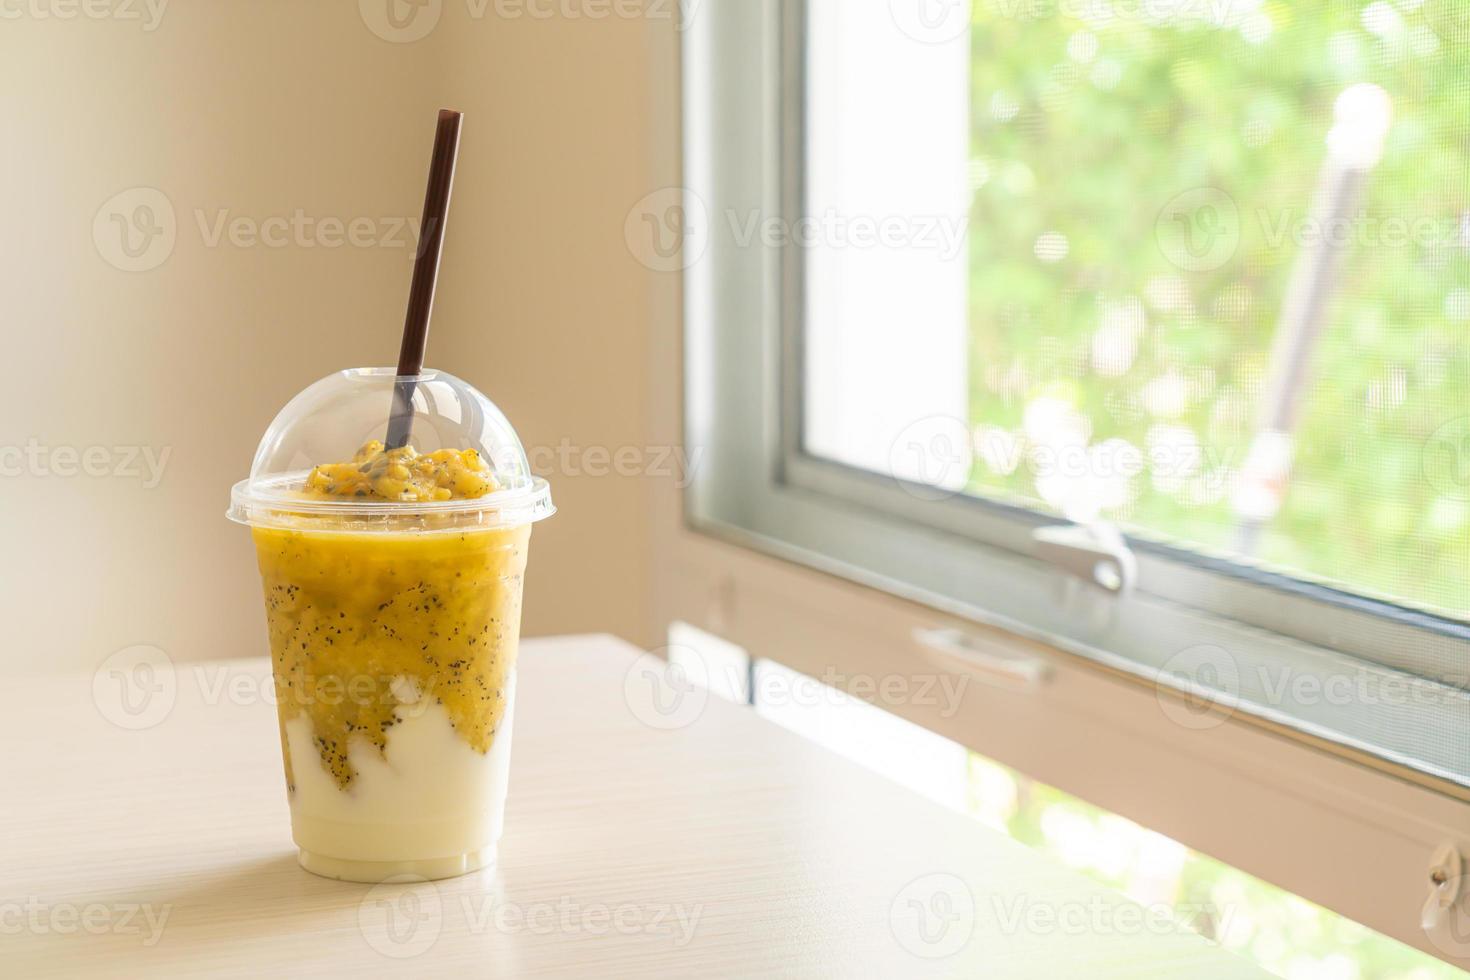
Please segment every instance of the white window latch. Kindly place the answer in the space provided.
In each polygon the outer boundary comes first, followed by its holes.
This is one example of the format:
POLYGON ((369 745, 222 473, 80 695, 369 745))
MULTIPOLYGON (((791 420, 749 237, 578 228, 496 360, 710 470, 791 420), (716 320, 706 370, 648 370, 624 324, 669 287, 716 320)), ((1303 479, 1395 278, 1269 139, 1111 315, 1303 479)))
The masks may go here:
POLYGON ((1458 849, 1452 844, 1444 844, 1435 853, 1431 861, 1429 877, 1430 890, 1428 898, 1421 912, 1421 926, 1427 935, 1438 944, 1438 934, 1442 928, 1447 928, 1452 936, 1457 935, 1451 924, 1456 915, 1455 906, 1462 893, 1464 881, 1464 865, 1458 849))
POLYGON ((1038 657, 1002 648, 999 644, 950 628, 916 628, 913 633, 914 640, 922 647, 944 658, 959 663, 991 683, 1026 691, 1034 690, 1049 679, 1050 666, 1038 657))
POLYGON ((1137 562, 1119 529, 1109 524, 1057 525, 1040 528, 1033 532, 1034 554, 1039 558, 1077 577, 1113 593, 1125 594, 1133 588, 1137 578, 1137 562))

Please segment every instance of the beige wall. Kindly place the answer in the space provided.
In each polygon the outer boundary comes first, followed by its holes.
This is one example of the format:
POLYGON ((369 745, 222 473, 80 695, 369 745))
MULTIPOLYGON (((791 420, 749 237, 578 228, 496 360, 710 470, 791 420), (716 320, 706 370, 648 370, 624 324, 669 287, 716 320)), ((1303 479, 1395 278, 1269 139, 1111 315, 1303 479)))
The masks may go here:
MULTIPOLYGON (((391 43, 366 27, 357 3, 212 0, 168 5, 152 31, 144 22, 25 16, 0 24, 0 194, 8 232, 0 237, 0 315, 11 357, 0 403, 0 447, 49 449, 19 460, 7 449, 0 478, 0 609, 7 625, 0 670, 93 665, 126 645, 157 645, 177 660, 264 652, 264 630, 248 534, 222 517, 231 483, 245 476, 256 440, 276 411, 297 389, 338 368, 395 360, 412 255, 401 247, 208 244, 207 236, 222 211, 254 222, 301 211, 313 218, 418 218, 435 108, 449 104, 467 111, 429 362, 479 384, 511 416, 529 445, 640 446, 646 441, 649 275, 632 257, 622 239, 628 207, 648 191, 650 76, 644 51, 660 26, 647 20, 496 16, 497 6, 444 0, 439 21, 425 39, 391 43), (137 187, 157 188, 178 220, 171 254, 160 240, 137 261, 156 267, 120 271, 119 233, 93 216, 116 193, 137 187), (124 464, 133 447, 168 459, 157 487, 126 474, 62 476, 70 464, 55 448, 93 449, 93 472, 124 464)), ((548 471, 562 513, 538 529, 526 602, 526 633, 610 631, 643 643, 649 638, 646 480, 548 471)))

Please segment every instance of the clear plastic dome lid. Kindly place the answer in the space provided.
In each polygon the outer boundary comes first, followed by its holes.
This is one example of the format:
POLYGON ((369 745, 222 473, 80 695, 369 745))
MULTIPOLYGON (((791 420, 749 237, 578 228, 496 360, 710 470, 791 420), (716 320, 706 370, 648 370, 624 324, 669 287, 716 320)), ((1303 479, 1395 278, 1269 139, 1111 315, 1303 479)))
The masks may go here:
POLYGON ((260 442, 249 477, 233 488, 228 518, 252 526, 321 530, 451 530, 469 527, 512 527, 540 521, 555 512, 547 482, 532 475, 523 445, 505 415, 480 391, 455 376, 432 370, 411 378, 399 378, 393 368, 344 370, 320 380, 300 393, 279 413, 260 442), (410 394, 413 411, 405 454, 383 454, 392 415, 402 395, 410 394), (392 497, 366 489, 396 463, 413 470, 409 489, 392 497), (354 482, 344 487, 330 474, 344 474, 354 482), (464 493, 454 474, 474 487, 464 493))

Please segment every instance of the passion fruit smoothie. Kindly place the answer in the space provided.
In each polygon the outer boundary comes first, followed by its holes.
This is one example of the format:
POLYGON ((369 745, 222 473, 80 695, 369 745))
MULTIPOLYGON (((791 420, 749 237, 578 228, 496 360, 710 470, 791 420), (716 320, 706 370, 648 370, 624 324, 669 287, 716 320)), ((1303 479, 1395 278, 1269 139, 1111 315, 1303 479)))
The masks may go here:
MULTIPOLYGON (((447 526, 401 531, 332 529, 329 522, 313 520, 299 528, 256 526, 252 530, 263 582, 293 833, 303 867, 326 876, 371 881, 406 872, 430 878, 460 874, 493 862, 506 789, 522 590, 531 525, 485 528, 447 526)), ((420 455, 411 448, 389 450, 372 441, 347 463, 316 466, 300 487, 303 498, 412 503, 479 499, 498 489, 492 469, 474 450, 446 450, 420 455)))

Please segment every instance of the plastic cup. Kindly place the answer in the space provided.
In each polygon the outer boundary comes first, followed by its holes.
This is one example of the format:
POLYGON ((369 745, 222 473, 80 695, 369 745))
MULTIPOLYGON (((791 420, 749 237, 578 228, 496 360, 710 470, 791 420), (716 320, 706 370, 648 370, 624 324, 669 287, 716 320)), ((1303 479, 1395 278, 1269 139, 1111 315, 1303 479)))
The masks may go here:
POLYGON ((391 369, 359 369, 334 374, 303 391, 277 417, 260 444, 250 477, 233 488, 229 517, 252 528, 263 585, 293 836, 302 868, 327 877, 372 883, 405 874, 435 880, 493 865, 502 831, 508 776, 523 579, 532 524, 554 513, 547 482, 532 477, 521 442, 505 417, 483 394, 457 378, 436 371, 403 380, 391 369), (383 437, 396 385, 412 380, 414 418, 409 444, 421 452, 475 449, 492 465, 496 490, 479 498, 424 502, 312 495, 302 492, 314 466, 351 460, 361 445, 383 437))

